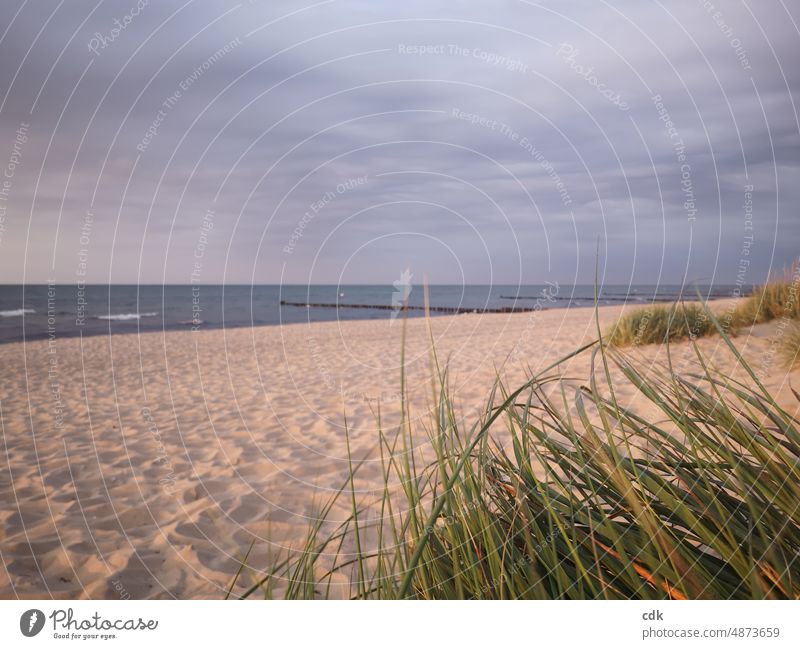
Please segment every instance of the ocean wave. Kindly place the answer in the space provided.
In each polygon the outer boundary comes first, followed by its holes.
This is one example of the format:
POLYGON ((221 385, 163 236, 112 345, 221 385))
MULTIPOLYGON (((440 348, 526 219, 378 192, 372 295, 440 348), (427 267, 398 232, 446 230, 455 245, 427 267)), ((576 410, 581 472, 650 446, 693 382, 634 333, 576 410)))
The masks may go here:
POLYGON ((100 315, 96 316, 97 319, 104 320, 124 321, 131 320, 138 320, 147 317, 154 317, 158 315, 158 312, 149 312, 145 313, 130 313, 118 314, 100 315))
POLYGON ((0 317, 16 317, 21 316, 25 314, 31 314, 35 313, 35 310, 30 308, 22 308, 20 309, 6 310, 0 311, 0 317))

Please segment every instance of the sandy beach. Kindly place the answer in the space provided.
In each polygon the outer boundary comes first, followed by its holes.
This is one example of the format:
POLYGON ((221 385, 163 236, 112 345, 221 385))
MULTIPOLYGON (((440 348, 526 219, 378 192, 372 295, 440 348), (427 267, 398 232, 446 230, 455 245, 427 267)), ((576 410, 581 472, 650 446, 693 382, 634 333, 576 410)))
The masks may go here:
MULTIPOLYGON (((398 423, 402 321, 381 320, 64 339, 0 345, 0 421, 3 435, 0 513, 0 596, 7 598, 222 598, 243 554, 253 542, 253 565, 302 537, 316 508, 340 487, 347 473, 345 416, 354 457, 369 457, 377 442, 377 412, 386 431, 398 423)), ((431 322, 438 359, 449 367, 449 379, 466 420, 481 408, 498 373, 510 387, 596 337, 594 310, 580 308, 527 313, 436 317, 431 322)), ((794 412, 797 406, 788 384, 798 385, 799 372, 787 373, 772 351, 777 323, 761 325, 735 339, 737 346, 781 404, 794 412)), ((426 320, 414 317, 407 322, 406 369, 412 418, 424 418, 431 399, 430 338, 426 320)), ((735 365, 720 336, 698 340, 699 348, 723 369, 735 365)), ((360 471, 356 487, 364 493, 381 485, 380 464, 374 457, 360 471)), ((590 357, 585 353, 560 367, 562 375, 584 381, 590 372, 590 357)), ((675 370, 686 373, 696 367, 689 343, 672 346, 675 370)), ((650 364, 666 360, 665 346, 647 346, 628 352, 650 364)), ((604 331, 620 315, 623 307, 603 307, 598 315, 604 331)), ((636 395, 626 386, 617 397, 635 406, 636 395)), ((347 499, 331 518, 346 514, 347 499)), ((717 301, 713 310, 723 312, 729 303, 717 301)))

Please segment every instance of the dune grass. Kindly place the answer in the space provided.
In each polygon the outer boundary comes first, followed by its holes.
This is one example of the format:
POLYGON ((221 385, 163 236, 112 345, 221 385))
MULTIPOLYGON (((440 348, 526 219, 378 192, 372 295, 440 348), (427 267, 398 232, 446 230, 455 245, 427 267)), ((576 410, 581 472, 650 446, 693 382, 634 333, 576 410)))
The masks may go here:
POLYGON ((676 306, 654 305, 637 309, 623 315, 613 327, 607 336, 609 344, 616 347, 633 346, 693 339, 710 335, 716 330, 702 306, 695 304, 681 304, 676 306))
POLYGON ((800 262, 795 262, 792 266, 784 270, 782 274, 772 278, 766 284, 756 287, 751 295, 746 299, 740 301, 733 313, 733 326, 750 326, 780 318, 787 318, 796 319, 800 318, 800 262))
POLYGON ((792 322, 788 328, 784 332, 780 344, 780 355, 785 367, 790 368, 794 368, 800 366, 800 325, 796 322, 792 322))
MULTIPOLYGON (((607 334, 609 345, 619 347, 654 344, 698 338, 714 334, 716 330, 701 304, 681 303, 673 306, 653 305, 639 308, 623 315, 607 334)), ((800 262, 796 262, 779 275, 772 276, 766 284, 755 287, 749 296, 739 299, 732 310, 722 319, 727 334, 735 335, 740 329, 781 318, 800 319, 800 262)))
POLYGON ((378 435, 384 487, 372 502, 353 488, 360 465, 354 462, 337 498, 348 498, 352 513, 338 525, 327 520, 336 499, 325 505, 300 551, 279 557, 248 584, 231 585, 239 597, 326 598, 339 577, 348 580, 350 598, 402 599, 559 598, 571 599, 800 598, 800 430, 797 419, 778 406, 741 358, 726 333, 708 311, 709 318, 748 373, 747 382, 736 382, 707 363, 695 346, 703 371, 679 377, 668 368, 643 370, 600 340, 574 353, 592 354, 593 372, 579 387, 558 377, 555 364, 510 393, 498 379, 481 416, 467 423, 457 413, 446 375, 434 357, 433 411, 425 425, 414 423, 404 403, 400 424, 391 434, 384 430, 378 435), (615 399, 622 383, 638 392, 649 405, 649 417, 628 409, 615 399), (491 440, 504 434, 503 446, 491 440))

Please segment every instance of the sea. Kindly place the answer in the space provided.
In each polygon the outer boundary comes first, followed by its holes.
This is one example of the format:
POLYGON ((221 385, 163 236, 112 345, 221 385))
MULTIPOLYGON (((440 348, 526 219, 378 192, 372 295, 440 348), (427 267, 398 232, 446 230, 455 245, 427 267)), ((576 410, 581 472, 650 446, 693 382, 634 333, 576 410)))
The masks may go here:
MULTIPOLYGON (((408 317, 424 316, 424 287, 407 284, 380 285, 86 285, 73 283, 45 285, 0 285, 0 343, 60 337, 87 336, 158 331, 195 330, 346 320, 380 319, 398 317, 398 307, 408 304, 408 317)), ((432 316, 467 312, 553 309, 592 306, 595 301, 595 286, 548 283, 536 285, 430 285, 428 291, 432 316)), ((731 285, 604 285, 599 288, 598 304, 603 305, 630 303, 640 304, 673 302, 682 296, 695 300, 698 292, 707 301, 747 293, 751 288, 731 285)))

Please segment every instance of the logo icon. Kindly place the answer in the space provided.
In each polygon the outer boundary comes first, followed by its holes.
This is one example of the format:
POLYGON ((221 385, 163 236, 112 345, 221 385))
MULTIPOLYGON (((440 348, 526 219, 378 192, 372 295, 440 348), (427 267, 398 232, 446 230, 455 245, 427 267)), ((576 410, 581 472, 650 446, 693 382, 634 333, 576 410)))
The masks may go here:
POLYGON ((400 279, 393 281, 393 286, 395 290, 392 294, 392 306, 393 310, 390 319, 394 320, 398 315, 400 311, 408 305, 408 299, 412 290, 412 284, 411 280, 413 276, 408 267, 400 275, 400 279))
POLYGON ((41 610, 35 609, 31 609, 24 612, 20 619, 20 629, 23 635, 27 637, 32 637, 37 635, 42 629, 45 623, 45 615, 41 610))

